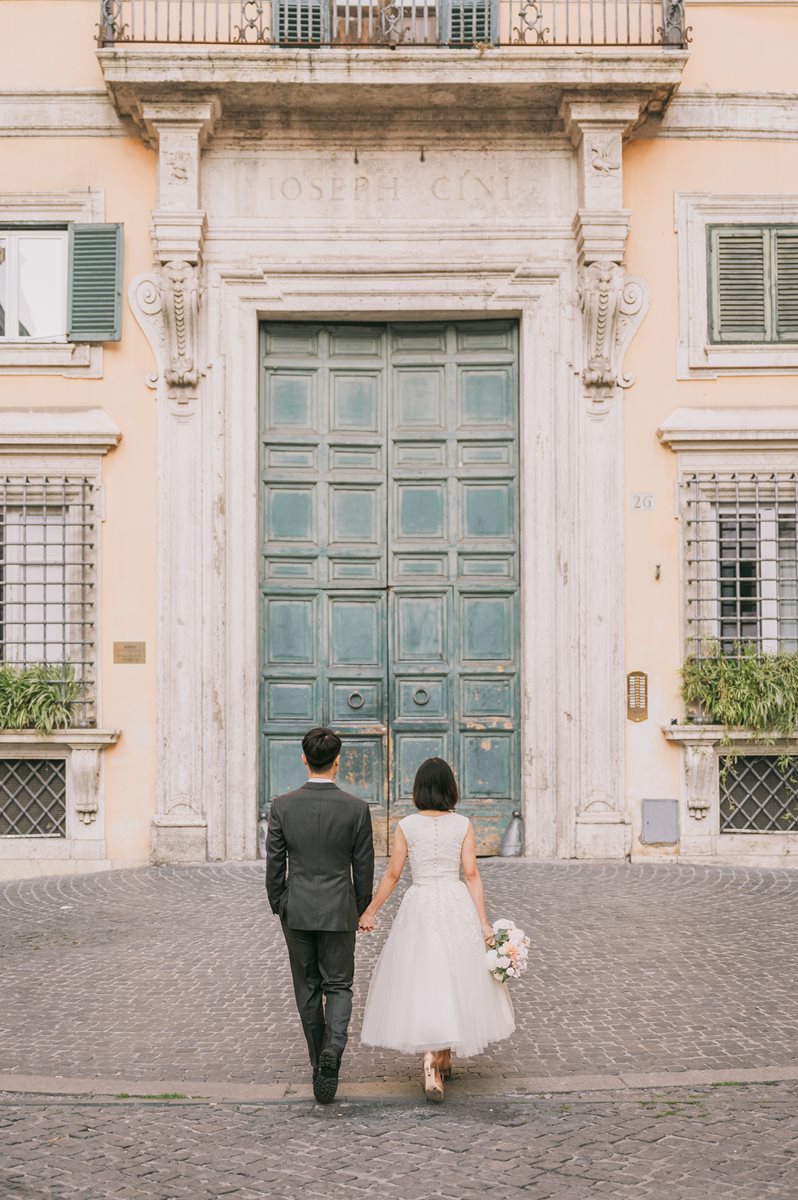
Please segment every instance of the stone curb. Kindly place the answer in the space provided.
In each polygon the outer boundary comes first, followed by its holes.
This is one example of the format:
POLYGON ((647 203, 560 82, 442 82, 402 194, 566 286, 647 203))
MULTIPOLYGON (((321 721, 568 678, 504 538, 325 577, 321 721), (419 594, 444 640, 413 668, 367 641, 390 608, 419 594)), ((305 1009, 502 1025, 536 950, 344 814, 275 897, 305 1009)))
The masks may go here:
MULTIPOLYGON (((172 1103, 196 1102, 257 1103, 288 1103, 312 1100, 311 1085, 215 1082, 48 1076, 0 1073, 0 1092, 29 1096, 85 1097, 106 1102, 126 1101, 172 1103)), ((660 1088, 678 1088, 725 1084, 798 1082, 797 1066, 731 1069, 723 1071, 713 1070, 635 1072, 600 1075, 573 1075, 503 1079, 455 1077, 449 1086, 452 1099, 516 1100, 553 1093, 597 1092, 660 1088)), ((420 1084, 415 1082, 372 1082, 341 1079, 337 1100, 347 1102, 405 1102, 420 1100, 420 1084)))

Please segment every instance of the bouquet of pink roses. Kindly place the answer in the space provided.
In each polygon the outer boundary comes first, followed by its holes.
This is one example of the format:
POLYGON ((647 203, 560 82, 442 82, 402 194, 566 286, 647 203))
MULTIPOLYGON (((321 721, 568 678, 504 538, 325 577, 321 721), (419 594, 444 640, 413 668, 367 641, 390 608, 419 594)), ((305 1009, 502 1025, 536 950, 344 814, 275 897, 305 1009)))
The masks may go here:
POLYGON ((519 977, 527 968, 529 938, 509 920, 501 919, 493 923, 495 939, 494 945, 486 952, 486 961, 489 972, 500 982, 505 984, 509 978, 519 977))

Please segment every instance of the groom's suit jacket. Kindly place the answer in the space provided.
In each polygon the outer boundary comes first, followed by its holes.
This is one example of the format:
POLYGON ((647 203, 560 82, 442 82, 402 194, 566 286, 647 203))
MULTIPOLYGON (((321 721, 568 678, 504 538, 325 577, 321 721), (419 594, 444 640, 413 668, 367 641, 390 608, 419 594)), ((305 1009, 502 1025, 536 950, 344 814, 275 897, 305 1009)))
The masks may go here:
POLYGON ((295 791, 276 797, 271 804, 267 842, 266 888, 271 909, 289 928, 320 931, 353 931, 357 929, 358 919, 372 898, 374 871, 374 853, 370 810, 366 802, 342 790, 334 783, 308 783, 295 791))

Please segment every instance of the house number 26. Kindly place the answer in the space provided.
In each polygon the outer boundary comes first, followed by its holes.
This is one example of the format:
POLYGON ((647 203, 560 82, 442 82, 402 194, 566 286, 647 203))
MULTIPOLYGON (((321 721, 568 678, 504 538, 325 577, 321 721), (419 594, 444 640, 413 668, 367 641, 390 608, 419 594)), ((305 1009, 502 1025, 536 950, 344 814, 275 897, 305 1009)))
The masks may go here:
POLYGON ((638 511, 650 511, 654 509, 655 505, 655 493, 631 493, 631 499, 632 509, 638 511))

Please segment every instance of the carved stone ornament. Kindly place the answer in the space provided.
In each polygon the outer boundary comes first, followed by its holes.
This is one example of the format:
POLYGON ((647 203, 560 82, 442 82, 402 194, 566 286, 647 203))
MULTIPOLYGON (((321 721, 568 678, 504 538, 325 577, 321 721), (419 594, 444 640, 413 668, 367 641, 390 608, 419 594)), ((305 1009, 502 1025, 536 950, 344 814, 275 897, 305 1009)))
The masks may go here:
POLYGON ((96 820, 99 809, 98 785, 99 779, 99 754, 97 748, 73 748, 69 756, 70 791, 78 817, 84 824, 89 825, 96 820))
POLYGON ((643 281, 636 277, 626 275, 624 269, 615 262, 606 259, 593 262, 584 268, 579 298, 584 320, 587 365, 582 374, 583 383, 597 401, 609 398, 615 387, 629 388, 635 377, 623 371, 623 358, 633 336, 645 316, 649 302, 648 290, 643 281))
POLYGON ((704 820, 711 806, 716 767, 714 746, 709 745, 685 745, 684 763, 687 807, 690 818, 704 820))
POLYGON ((129 303, 153 350, 159 369, 147 378, 148 386, 155 387, 160 377, 164 379, 171 395, 179 400, 187 400, 198 385, 201 373, 196 362, 198 339, 199 301, 198 267, 183 261, 170 261, 161 268, 160 274, 142 274, 133 279, 128 292, 129 303))

